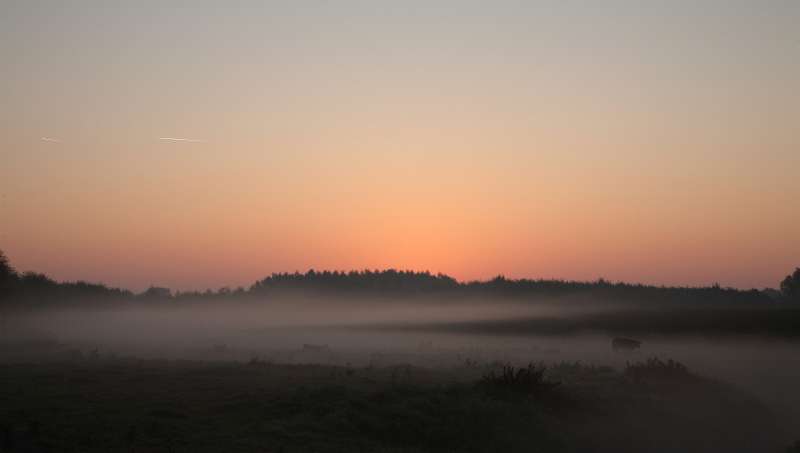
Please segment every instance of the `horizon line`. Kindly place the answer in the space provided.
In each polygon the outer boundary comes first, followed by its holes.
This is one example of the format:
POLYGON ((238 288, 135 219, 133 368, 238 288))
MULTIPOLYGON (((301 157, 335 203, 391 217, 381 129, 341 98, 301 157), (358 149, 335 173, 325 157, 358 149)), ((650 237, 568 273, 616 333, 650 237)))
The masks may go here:
MULTIPOLYGON (((620 285, 625 286, 667 289, 713 289, 730 290, 743 292, 754 291, 778 291, 777 287, 766 287, 759 289, 754 287, 748 288, 741 288, 729 286, 723 286, 716 282, 710 284, 692 285, 668 284, 656 284, 618 280, 609 280, 604 277, 599 277, 593 280, 583 280, 553 277, 528 277, 510 278, 501 273, 484 279, 458 279, 446 273, 427 270, 397 269, 397 268, 334 270, 327 269, 319 270, 310 268, 303 273, 299 270, 291 271, 272 272, 247 286, 235 286, 223 285, 215 290, 218 291, 226 288, 232 290, 244 289, 248 291, 261 282, 276 276, 307 276, 312 274, 316 275, 326 273, 347 276, 352 273, 361 274, 369 273, 378 274, 393 272, 400 274, 425 275, 450 279, 458 285, 463 286, 474 284, 486 284, 496 280, 518 283, 523 282, 557 283, 585 285, 595 285, 606 284, 610 286, 620 285)), ((107 288, 128 291, 136 295, 136 291, 123 287, 109 286, 104 282, 79 279, 75 280, 59 280, 51 279, 57 283, 72 284, 82 283, 103 286, 107 288)), ((152 288, 164 288, 176 293, 191 293, 212 290, 208 288, 204 290, 198 289, 185 290, 173 289, 169 287, 151 283, 140 293, 152 288)), ((21 276, 28 273, 43 275, 49 279, 51 278, 43 273, 35 271, 17 272, 21 276)))

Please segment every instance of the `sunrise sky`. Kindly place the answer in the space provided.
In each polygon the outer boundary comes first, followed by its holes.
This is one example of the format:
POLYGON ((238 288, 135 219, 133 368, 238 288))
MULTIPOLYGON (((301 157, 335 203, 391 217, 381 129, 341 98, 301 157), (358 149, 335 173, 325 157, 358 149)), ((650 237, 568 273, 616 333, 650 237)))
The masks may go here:
POLYGON ((272 272, 317 269, 405 268, 447 273, 463 280, 503 274, 510 277, 620 280, 664 284, 772 287, 800 262, 800 7, 798 0, 752 1, 296 1, 88 2, 13 0, 0 2, 0 246, 19 270, 38 270, 58 279, 99 281, 138 290, 153 284, 188 290, 246 285, 272 272))

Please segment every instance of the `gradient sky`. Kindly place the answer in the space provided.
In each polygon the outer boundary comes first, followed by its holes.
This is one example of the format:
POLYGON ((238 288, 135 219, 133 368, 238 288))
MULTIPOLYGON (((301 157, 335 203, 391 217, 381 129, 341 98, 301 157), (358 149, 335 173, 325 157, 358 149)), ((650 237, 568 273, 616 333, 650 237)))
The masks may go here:
POLYGON ((396 267, 444 272, 461 279, 485 278, 500 273, 513 277, 622 280, 662 284, 720 284, 746 288, 773 286, 800 261, 800 1, 653 1, 265 1, 117 2, 2 0, 0 10, 0 246, 20 270, 40 270, 58 279, 100 281, 137 290, 153 284, 188 290, 244 285, 275 271, 396 267), (161 137, 189 138, 200 141, 168 141, 161 137))

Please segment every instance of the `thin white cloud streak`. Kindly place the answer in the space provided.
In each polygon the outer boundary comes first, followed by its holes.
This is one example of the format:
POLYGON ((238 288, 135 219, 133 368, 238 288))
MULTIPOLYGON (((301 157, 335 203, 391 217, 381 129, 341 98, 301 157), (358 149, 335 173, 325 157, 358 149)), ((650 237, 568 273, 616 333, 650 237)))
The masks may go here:
POLYGON ((205 140, 195 139, 184 138, 164 137, 160 137, 159 140, 170 141, 194 142, 202 142, 205 140))
POLYGON ((59 143, 61 142, 60 140, 48 137, 41 137, 41 140, 43 141, 50 142, 59 143))

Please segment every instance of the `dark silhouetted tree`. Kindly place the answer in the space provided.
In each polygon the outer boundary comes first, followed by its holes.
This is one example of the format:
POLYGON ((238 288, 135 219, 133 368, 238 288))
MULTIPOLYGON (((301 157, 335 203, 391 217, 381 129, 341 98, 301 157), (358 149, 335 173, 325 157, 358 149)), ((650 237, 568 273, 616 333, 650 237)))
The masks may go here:
POLYGON ((141 298, 147 300, 168 300, 172 298, 171 290, 168 288, 158 287, 152 286, 138 296, 141 298))
POLYGON ((19 277, 16 271, 10 264, 8 259, 1 249, 0 251, 0 299, 3 299, 9 296, 18 283, 19 277))
POLYGON ((8 259, 2 250, 0 250, 0 278, 7 278, 12 276, 16 277, 16 272, 11 266, 8 259))
POLYGON ((792 274, 787 276, 781 283, 780 287, 782 295, 788 300, 794 302, 800 302, 800 268, 796 268, 792 274))

